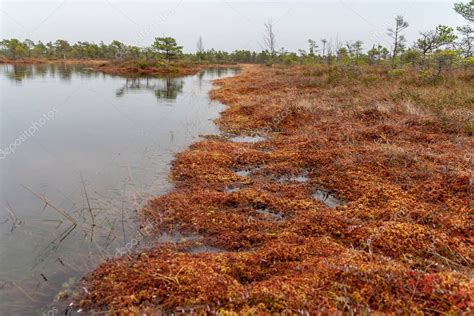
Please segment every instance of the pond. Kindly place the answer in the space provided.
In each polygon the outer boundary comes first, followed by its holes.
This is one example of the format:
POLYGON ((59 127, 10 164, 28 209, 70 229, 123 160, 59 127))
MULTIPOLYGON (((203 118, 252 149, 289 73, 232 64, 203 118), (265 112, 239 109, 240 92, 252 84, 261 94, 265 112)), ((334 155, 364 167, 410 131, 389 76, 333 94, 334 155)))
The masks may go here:
POLYGON ((0 142, 0 315, 41 315, 61 310, 55 299, 58 293, 66 297, 70 295, 69 287, 78 283, 81 277, 104 260, 117 254, 137 233, 140 223, 140 207, 151 197, 166 193, 172 186, 169 180, 170 164, 175 154, 185 149, 202 135, 220 133, 213 121, 225 107, 221 103, 209 100, 208 93, 212 86, 211 80, 236 74, 236 69, 210 69, 193 76, 165 78, 127 78, 97 73, 86 67, 65 65, 5 65, 0 65, 1 121, 0 142))

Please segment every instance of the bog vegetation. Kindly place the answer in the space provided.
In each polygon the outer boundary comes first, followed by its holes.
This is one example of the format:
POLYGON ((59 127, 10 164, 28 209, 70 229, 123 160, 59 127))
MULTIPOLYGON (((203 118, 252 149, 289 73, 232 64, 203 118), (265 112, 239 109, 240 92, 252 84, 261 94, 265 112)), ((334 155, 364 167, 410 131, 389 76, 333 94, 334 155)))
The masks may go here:
POLYGON ((112 313, 175 313, 302 314, 342 312, 360 314, 378 312, 409 314, 468 314, 473 304, 474 284, 471 277, 474 265, 472 234, 472 133, 474 88, 473 71, 451 71, 448 78, 442 80, 412 72, 394 75, 381 68, 340 67, 323 65, 266 67, 262 65, 246 65, 238 76, 221 80, 211 96, 229 105, 219 122, 225 136, 206 138, 177 156, 172 169, 174 191, 150 201, 144 211, 145 218, 152 219, 157 233, 187 237, 174 243, 168 243, 105 263, 83 281, 88 292, 82 296, 82 308, 105 309, 112 313), (261 136, 256 143, 233 141, 232 135, 261 136))
POLYGON ((473 2, 457 3, 453 8, 467 20, 466 25, 455 28, 443 25, 433 26, 432 30, 419 31, 419 38, 409 46, 403 34, 409 23, 401 16, 395 17, 393 28, 387 29, 387 34, 393 41, 392 47, 384 47, 380 45, 374 45, 367 51, 363 51, 364 43, 358 40, 343 43, 329 39, 314 40, 308 38, 308 48, 292 52, 278 47, 277 36, 271 21, 265 23, 263 43, 266 48, 260 52, 245 50, 236 50, 232 52, 219 51, 212 49, 205 49, 202 37, 198 39, 195 53, 183 53, 183 47, 178 45, 175 39, 170 37, 159 37, 148 47, 139 47, 125 44, 116 40, 108 44, 103 43, 79 42, 73 44, 61 39, 54 42, 43 43, 30 40, 6 39, 0 42, 0 54, 5 59, 46 59, 50 60, 73 59, 94 59, 109 60, 120 63, 130 61, 138 67, 163 66, 163 62, 183 61, 187 63, 258 63, 269 64, 282 63, 290 65, 297 64, 310 64, 377 65, 390 65, 393 69, 408 66, 435 67, 438 72, 455 67, 470 67, 474 66, 473 47, 473 2))
MULTIPOLYGON (((177 156, 172 168, 175 190, 148 203, 143 215, 154 220, 156 232, 190 237, 106 262, 83 280, 87 291, 80 303, 83 308, 106 309, 112 313, 154 313, 285 314, 369 314, 376 313, 403 314, 472 314, 474 291, 472 275, 474 265, 472 185, 474 70, 463 63, 471 58, 471 52, 451 49, 456 38, 451 28, 442 26, 425 33, 411 50, 406 48, 402 35, 408 24, 399 16, 389 34, 395 42, 391 52, 380 47, 364 54, 356 42, 333 55, 328 41, 323 43, 323 54, 316 54, 316 42, 311 42, 310 52, 294 57, 296 65, 244 65, 239 76, 220 80, 210 96, 229 105, 218 122, 224 134, 202 140, 177 156)), ((290 55, 274 52, 273 60, 284 61, 290 55)), ((274 48, 275 37, 268 34, 267 43, 274 48)), ((272 33, 271 23, 265 27, 272 33)))

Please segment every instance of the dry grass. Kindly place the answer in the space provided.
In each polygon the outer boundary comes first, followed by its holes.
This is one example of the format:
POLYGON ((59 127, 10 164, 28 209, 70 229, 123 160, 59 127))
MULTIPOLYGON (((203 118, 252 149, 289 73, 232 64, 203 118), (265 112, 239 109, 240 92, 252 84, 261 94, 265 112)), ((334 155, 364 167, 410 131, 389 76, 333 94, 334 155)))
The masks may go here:
POLYGON ((156 229, 198 234, 203 238, 198 242, 223 250, 216 253, 192 253, 193 243, 159 246, 152 250, 106 262, 83 281, 92 294, 83 296, 83 307, 136 312, 146 310, 178 311, 180 306, 195 307, 194 312, 236 312, 244 314, 331 312, 451 313, 472 312, 474 295, 473 266, 472 147, 472 122, 465 122, 466 115, 450 116, 453 112, 472 113, 473 86, 471 73, 454 73, 441 80, 420 78, 414 72, 392 79, 384 69, 335 68, 315 67, 271 68, 245 65, 242 75, 218 81, 219 88, 212 91, 211 96, 229 105, 218 122, 225 132, 268 136, 266 141, 255 143, 237 143, 214 137, 199 142, 175 159, 172 175, 177 187, 173 192, 151 201, 143 212, 158 223, 156 229), (333 209, 311 196, 319 187, 333 192, 345 203, 333 209), (281 181, 281 176, 308 176, 307 182, 281 181), (263 208, 278 213, 278 217, 259 211, 263 208), (251 170, 249 175, 237 174, 235 170, 251 170), (238 191, 227 192, 228 187, 239 187, 238 191))

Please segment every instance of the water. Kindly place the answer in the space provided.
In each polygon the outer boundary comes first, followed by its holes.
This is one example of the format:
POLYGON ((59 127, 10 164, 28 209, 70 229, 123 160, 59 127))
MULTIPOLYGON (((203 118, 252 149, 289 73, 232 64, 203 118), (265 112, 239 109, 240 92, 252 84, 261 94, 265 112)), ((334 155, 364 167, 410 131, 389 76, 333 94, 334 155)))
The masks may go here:
POLYGON ((234 136, 229 139, 230 141, 240 143, 254 143, 264 141, 266 140, 266 137, 258 136, 234 136))
POLYGON ((313 194, 313 198, 320 201, 330 208, 335 208, 343 204, 343 202, 333 193, 326 190, 321 189, 317 189, 313 194))
POLYGON ((194 76, 171 78, 126 78, 101 74, 79 66, 49 65, 27 66, 0 65, 0 89, 1 97, 0 120, 0 254, 0 315, 39 315, 61 311, 60 304, 53 299, 60 291, 66 305, 71 300, 69 286, 77 285, 82 275, 107 258, 115 255, 135 238, 140 222, 140 208, 149 198, 169 191, 172 185, 168 180, 171 161, 175 153, 182 151, 202 135, 219 133, 212 120, 223 110, 223 104, 209 101, 208 92, 212 86, 210 80, 236 74, 232 69, 210 70, 194 76))
POLYGON ((285 217, 283 215, 268 208, 263 208, 261 209, 257 209, 256 212, 264 216, 265 217, 269 218, 272 220, 277 221, 281 221, 285 220, 285 217))
POLYGON ((302 174, 300 175, 284 175, 278 178, 278 182, 283 183, 293 182, 302 183, 308 182, 311 179, 306 175, 308 174, 302 174))
POLYGON ((251 171, 249 170, 239 170, 235 172, 238 176, 243 177, 248 177, 251 173, 251 171))

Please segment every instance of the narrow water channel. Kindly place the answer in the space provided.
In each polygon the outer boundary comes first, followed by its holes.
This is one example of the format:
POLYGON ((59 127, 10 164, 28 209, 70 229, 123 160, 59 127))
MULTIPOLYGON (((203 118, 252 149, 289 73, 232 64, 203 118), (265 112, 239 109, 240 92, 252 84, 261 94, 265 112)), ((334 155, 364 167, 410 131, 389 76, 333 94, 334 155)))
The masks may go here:
POLYGON ((60 313, 55 297, 71 295, 70 288, 77 284, 83 274, 108 257, 112 257, 135 236, 140 222, 139 209, 148 198, 167 192, 172 186, 169 180, 170 163, 176 153, 184 150, 202 135, 217 134, 218 130, 213 121, 223 109, 223 105, 208 98, 208 92, 212 87, 211 80, 236 74, 234 69, 209 69, 195 76, 164 78, 127 78, 102 74, 81 66, 51 65, 0 65, 0 309, 2 315, 41 315, 53 312, 60 313))

